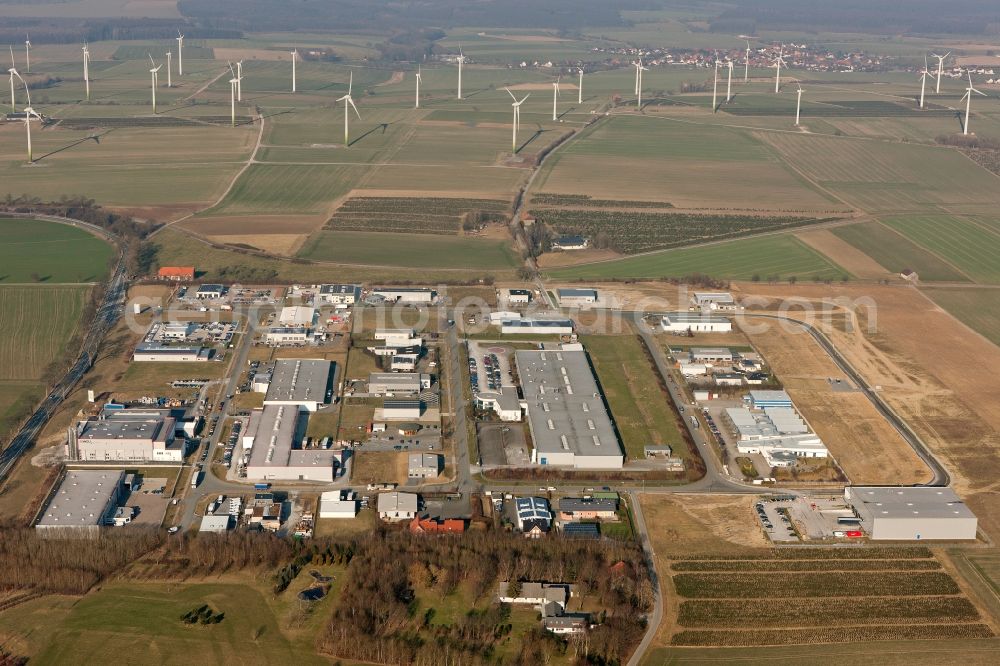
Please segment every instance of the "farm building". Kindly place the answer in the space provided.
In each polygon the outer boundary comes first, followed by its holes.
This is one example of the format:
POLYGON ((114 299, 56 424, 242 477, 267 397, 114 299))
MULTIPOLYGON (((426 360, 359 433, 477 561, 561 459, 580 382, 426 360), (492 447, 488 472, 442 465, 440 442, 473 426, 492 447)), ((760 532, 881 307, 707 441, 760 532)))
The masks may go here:
POLYGON ((523 408, 515 387, 501 387, 498 393, 493 391, 476 394, 475 399, 477 408, 483 410, 491 410, 503 421, 512 422, 521 421, 523 413, 523 408))
POLYGON ((181 463, 185 452, 185 441, 175 439, 176 420, 158 411, 120 410, 104 410, 99 417, 84 420, 69 428, 66 448, 68 461, 156 462, 181 463))
POLYGON ((200 300, 213 300, 220 299, 226 294, 226 288, 220 284, 204 284, 199 286, 195 293, 195 297, 200 300))
POLYGON ((553 250, 582 250, 589 247, 589 240, 580 235, 561 236, 552 242, 552 246, 553 250))
POLYGON ((264 400, 264 405, 296 405, 306 411, 316 411, 320 405, 328 403, 331 396, 336 370, 336 364, 330 361, 317 359, 281 359, 276 361, 264 400))
POLYGON ((136 362, 204 362, 210 360, 213 350, 198 346, 185 346, 181 347, 167 346, 153 343, 151 344, 141 344, 137 346, 133 354, 132 360, 136 362))
POLYGON ((436 454, 424 453, 412 453, 408 455, 408 478, 417 479, 435 478, 440 474, 441 466, 441 456, 436 454))
POLYGON ((372 395, 414 394, 431 387, 431 375, 424 373, 370 373, 368 380, 368 393, 372 395))
POLYGON ((427 288, 387 288, 377 287, 371 290, 371 295, 381 298, 389 302, 415 304, 428 304, 433 303, 436 297, 436 293, 433 289, 427 288))
POLYGON ((530 303, 532 299, 532 292, 527 289, 517 289, 513 288, 505 290, 507 302, 512 305, 525 305, 530 303))
POLYGON ((598 298, 598 290, 587 288, 561 288, 557 290, 557 297, 560 305, 564 307, 575 307, 597 303, 598 298))
POLYGON ((288 327, 307 327, 312 326, 315 315, 315 309, 307 306, 287 306, 282 308, 277 319, 279 326, 288 327))
POLYGON ((684 312, 669 313, 662 316, 660 327, 665 332, 685 332, 689 331, 696 332, 725 333, 732 331, 732 322, 727 318, 713 315, 684 312))
POLYGON ((252 418, 244 437, 244 446, 253 427, 249 461, 245 469, 247 478, 251 480, 295 480, 332 482, 338 457, 337 452, 323 449, 303 449, 295 447, 302 424, 298 405, 292 404, 265 405, 262 410, 255 410, 256 418, 252 418))
POLYGON ((161 267, 157 273, 157 278, 161 280, 172 281, 193 281, 195 276, 195 267, 161 267))
POLYGON ((360 288, 358 285, 342 284, 325 284, 320 286, 319 293, 319 299, 327 304, 338 305, 352 305, 356 303, 360 294, 360 288))
POLYGON ((549 319, 534 318, 530 319, 515 319, 501 321, 501 334, 538 335, 569 335, 573 333, 573 322, 569 319, 549 319))
POLYGON ((694 306, 704 311, 733 311, 737 309, 737 305, 732 295, 727 292, 694 292, 691 301, 694 306))
POLYGON ((40 535, 60 538, 83 537, 97 538, 101 527, 113 521, 122 491, 123 471, 101 470, 68 470, 35 525, 40 535))
POLYGON ((531 460, 534 464, 567 466, 582 469, 620 469, 624 463, 624 456, 585 352, 581 350, 519 350, 514 354, 527 408, 529 426, 534 447, 531 454, 531 460))
POLYGON ((377 509, 380 519, 387 522, 396 522, 414 519, 418 510, 418 494, 393 491, 379 494, 377 502, 377 509))
POLYGON ((977 531, 977 518, 952 489, 945 487, 855 487, 847 486, 844 492, 845 500, 861 521, 862 528, 875 540, 975 540, 977 531))
POLYGON ((308 342, 312 336, 308 328, 302 327, 290 327, 278 326, 268 328, 264 335, 264 343, 271 345, 298 344, 304 344, 308 342))

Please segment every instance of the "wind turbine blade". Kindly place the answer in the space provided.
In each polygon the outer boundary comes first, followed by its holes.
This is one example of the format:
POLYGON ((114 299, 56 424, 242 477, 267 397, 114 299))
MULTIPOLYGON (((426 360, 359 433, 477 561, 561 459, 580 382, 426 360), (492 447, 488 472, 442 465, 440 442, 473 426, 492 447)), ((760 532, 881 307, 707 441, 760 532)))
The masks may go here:
POLYGON ((518 105, 522 104, 530 95, 530 93, 527 93, 524 98, 518 102, 518 105))
POLYGON ((154 67, 156 66, 155 62, 152 58, 151 54, 147 53, 148 56, 150 60, 152 66, 154 67))
POLYGON ((506 87, 504 88, 515 102, 517 101, 517 99, 509 89, 509 88, 506 87))
POLYGON ((349 97, 352 92, 353 82, 353 69, 350 73, 349 86, 348 95, 349 97))
POLYGON ((347 101, 354 110, 359 120, 361 119, 360 113, 359 112, 352 98, 348 97, 347 101))

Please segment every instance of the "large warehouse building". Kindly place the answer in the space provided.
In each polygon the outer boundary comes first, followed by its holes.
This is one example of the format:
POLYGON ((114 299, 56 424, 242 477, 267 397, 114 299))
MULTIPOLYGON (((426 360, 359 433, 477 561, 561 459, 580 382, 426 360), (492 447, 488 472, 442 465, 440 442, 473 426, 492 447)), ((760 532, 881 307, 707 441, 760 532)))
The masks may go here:
POLYGON ((105 410, 100 417, 87 419, 68 429, 67 458, 72 461, 151 462, 182 463, 186 444, 183 439, 175 439, 176 420, 158 411, 122 410, 111 411, 105 410))
POLYGON ((264 405, 296 405, 306 411, 316 411, 320 405, 328 403, 331 397, 335 370, 335 365, 332 361, 313 359, 283 359, 276 361, 264 400, 264 405))
POLYGON ((664 314, 661 319, 661 329, 665 332, 700 332, 723 333, 732 331, 732 321, 724 317, 703 313, 678 312, 664 314))
MULTIPOLYGON (((296 480, 330 482, 334 479, 335 465, 338 455, 336 451, 321 449, 295 449, 294 444, 299 441, 301 413, 296 405, 271 405, 258 412, 251 418, 252 442, 249 461, 246 467, 247 478, 251 480, 296 480)), ((244 445, 248 440, 244 436, 244 445)))
POLYGON ((529 426, 534 446, 530 457, 534 464, 567 466, 582 469, 619 469, 623 467, 624 457, 614 428, 601 396, 585 352, 580 350, 520 350, 514 355, 527 407, 529 426))
POLYGON ((97 537, 101 527, 110 523, 116 511, 122 489, 122 481, 125 475, 124 471, 112 470, 69 470, 49 502, 35 526, 41 535, 56 537, 97 537))
POLYGON ((977 518, 952 489, 944 487, 848 487, 844 491, 845 500, 861 520, 862 528, 875 540, 975 540, 977 531, 977 518))

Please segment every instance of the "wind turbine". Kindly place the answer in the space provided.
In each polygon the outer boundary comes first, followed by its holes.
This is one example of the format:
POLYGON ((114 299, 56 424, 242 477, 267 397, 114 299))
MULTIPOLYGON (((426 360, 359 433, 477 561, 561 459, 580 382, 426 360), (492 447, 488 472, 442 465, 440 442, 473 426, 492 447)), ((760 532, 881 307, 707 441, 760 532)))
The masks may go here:
POLYGON ((519 101, 507 87, 505 89, 514 101, 512 102, 513 112, 512 137, 512 153, 517 154, 517 138, 520 120, 520 108, 523 103, 530 95, 530 93, 527 94, 519 101))
POLYGON ((242 59, 236 63, 237 94, 237 101, 242 101, 242 59))
POLYGON ((582 98, 583 80, 584 70, 582 67, 578 69, 579 74, 578 97, 578 104, 582 104, 582 98))
POLYGON ((349 144, 349 107, 354 109, 360 121, 361 117, 354 103, 351 95, 353 84, 353 72, 352 70, 350 77, 348 93, 335 101, 344 101, 345 105, 344 120, 344 144, 346 148, 349 144))
POLYGON ((920 95, 919 108, 924 109, 925 91, 927 78, 931 75, 928 69, 928 64, 926 54, 925 56, 925 66, 922 72, 920 77, 921 85, 921 91, 920 95))
POLYGON ((463 64, 465 60, 464 54, 460 46, 460 54, 457 59, 458 67, 458 80, 457 95, 457 99, 462 100, 462 72, 463 64))
POLYGON ((90 55, 88 45, 85 41, 85 45, 82 47, 83 57, 83 67, 86 92, 86 100, 90 101, 90 90, 89 67, 90 55))
POLYGON ((297 92, 296 72, 297 50, 298 49, 294 49, 291 53, 292 67, 292 93, 297 92))
POLYGON ((969 85, 966 91, 966 93, 960 101, 965 100, 966 102, 966 112, 963 130, 963 134, 967 136, 969 127, 972 92, 983 96, 987 96, 986 94, 974 88, 971 77, 971 71, 967 70, 969 81, 969 85))
POLYGON ((19 76, 15 66, 13 47, 10 45, 11 61, 11 67, 9 68, 11 100, 11 108, 12 112, 16 112, 15 100, 14 79, 17 74, 19 76))
POLYGON ((175 39, 178 43, 178 67, 179 77, 183 75, 183 64, 182 53, 184 36, 178 29, 178 37, 175 39))
POLYGON ((712 108, 714 114, 717 109, 717 98, 718 76, 720 64, 721 64, 717 57, 714 63, 713 99, 712 100, 712 108))
POLYGON ((30 74, 30 54, 31 42, 26 33, 25 47, 26 55, 26 72, 30 74))
POLYGON ((781 65, 783 64, 787 65, 783 59, 783 45, 779 48, 779 53, 777 57, 774 62, 774 66, 776 67, 775 94, 779 93, 780 89, 780 75, 781 65))
POLYGON ((168 82, 167 87, 172 88, 171 72, 172 68, 172 52, 167 50, 166 54, 168 70, 167 72, 168 76, 168 82))
POLYGON ((152 58, 150 53, 148 55, 152 65, 150 70, 151 76, 152 102, 153 114, 156 114, 156 90, 158 83, 158 73, 163 64, 157 66, 154 60, 152 58))
POLYGON ((27 141, 27 155, 29 164, 33 162, 32 145, 31 138, 30 125, 31 117, 34 116, 41 121, 41 116, 32 108, 30 100, 30 91, 27 84, 14 67, 9 70, 13 78, 15 76, 21 81, 25 88, 27 104, 24 110, 24 117, 27 141))
POLYGON ((648 68, 644 67, 641 62, 641 58, 640 58, 637 65, 637 78, 636 85, 637 105, 637 109, 641 111, 642 71, 649 71, 648 68))
POLYGON ((799 126, 800 116, 801 102, 803 90, 799 84, 797 94, 797 98, 796 117, 795 126, 799 126))
POLYGON ((557 77, 557 81, 552 83, 553 87, 553 121, 558 121, 557 106, 557 102, 560 89, 560 81, 557 77))
POLYGON ((745 41, 747 42, 745 65, 744 82, 748 82, 748 76, 750 60, 751 48, 749 40, 745 41))
POLYGON ((415 76, 416 85, 415 96, 415 108, 420 108, 420 86, 422 78, 421 70, 418 64, 418 71, 415 76))
POLYGON ((234 77, 230 79, 231 93, 231 124, 234 128, 236 126, 235 119, 236 91, 237 79, 234 77))
POLYGON ((734 67, 734 63, 731 59, 727 61, 728 65, 728 75, 727 84, 726 103, 728 104, 731 100, 731 90, 732 78, 734 67))
POLYGON ((936 84, 935 93, 938 94, 940 93, 940 87, 941 79, 943 72, 943 63, 945 59, 949 56, 951 52, 949 52, 943 55, 930 54, 935 58, 939 60, 936 77, 936 84))

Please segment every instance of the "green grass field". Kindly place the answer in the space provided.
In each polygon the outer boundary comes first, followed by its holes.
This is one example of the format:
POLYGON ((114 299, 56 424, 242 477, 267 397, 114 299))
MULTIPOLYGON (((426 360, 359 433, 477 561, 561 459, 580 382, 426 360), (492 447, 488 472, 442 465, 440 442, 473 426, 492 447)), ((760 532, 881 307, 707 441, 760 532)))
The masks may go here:
POLYGON ((219 583, 190 584, 129 582, 109 584, 79 600, 62 597, 47 597, 32 601, 2 614, 0 634, 32 645, 32 664, 103 663, 138 660, 162 664, 214 663, 219 664, 323 664, 306 641, 291 641, 283 631, 282 620, 262 593, 250 585, 219 583), (182 614, 206 603, 226 616, 220 624, 188 626, 180 620, 182 614))
POLYGON ((888 270, 897 273, 908 268, 917 272, 921 281, 968 281, 968 278, 951 265, 928 250, 918 245, 899 233, 877 222, 872 222, 838 227, 832 230, 835 235, 867 254, 888 270))
POLYGON ((81 286, 51 286, 0 287, 0 380, 36 380, 41 376, 46 367, 63 353, 67 344, 80 327, 85 300, 89 288, 81 286))
POLYGON ((936 303, 958 319, 996 344, 1000 346, 1000 293, 993 289, 961 288, 942 288, 922 288, 922 291, 936 303))
POLYGON ((21 419, 28 415, 33 407, 44 396, 44 390, 41 384, 34 382, 10 382, 0 381, 0 441, 5 441, 8 433, 21 419))
POLYGON ((620 434, 628 459, 635 460, 645 459, 644 447, 648 445, 670 445, 678 456, 687 457, 686 447, 668 396, 662 388, 640 339, 633 335, 614 336, 583 336, 581 340, 592 361, 603 391, 620 434))
POLYGON ((367 167, 290 165, 254 164, 242 175, 226 197, 212 212, 219 213, 316 213, 325 211, 333 200, 349 191, 352 180, 367 167))
POLYGON ((976 219, 944 215, 910 215, 885 218, 885 224, 927 249, 932 251, 978 282, 995 284, 1000 282, 1000 230, 988 222, 980 223, 976 219))
POLYGON ((848 274, 820 254, 790 235, 776 235, 721 243, 699 247, 664 251, 623 259, 548 270, 547 276, 556 279, 645 278, 678 277, 699 273, 722 279, 750 280, 756 276, 763 280, 773 276, 785 279, 792 276, 802 280, 817 278, 824 279, 838 279, 848 274))
POLYGON ((88 232, 78 228, 54 222, 14 218, 0 218, 0 284, 43 282, 47 283, 100 281, 107 273, 114 250, 108 243, 88 232))
POLYGON ((427 234, 411 234, 376 232, 323 231, 311 238, 298 255, 311 260, 329 261, 347 264, 358 264, 378 266, 397 266, 409 268, 510 269, 517 265, 517 259, 508 242, 501 240, 427 234))

